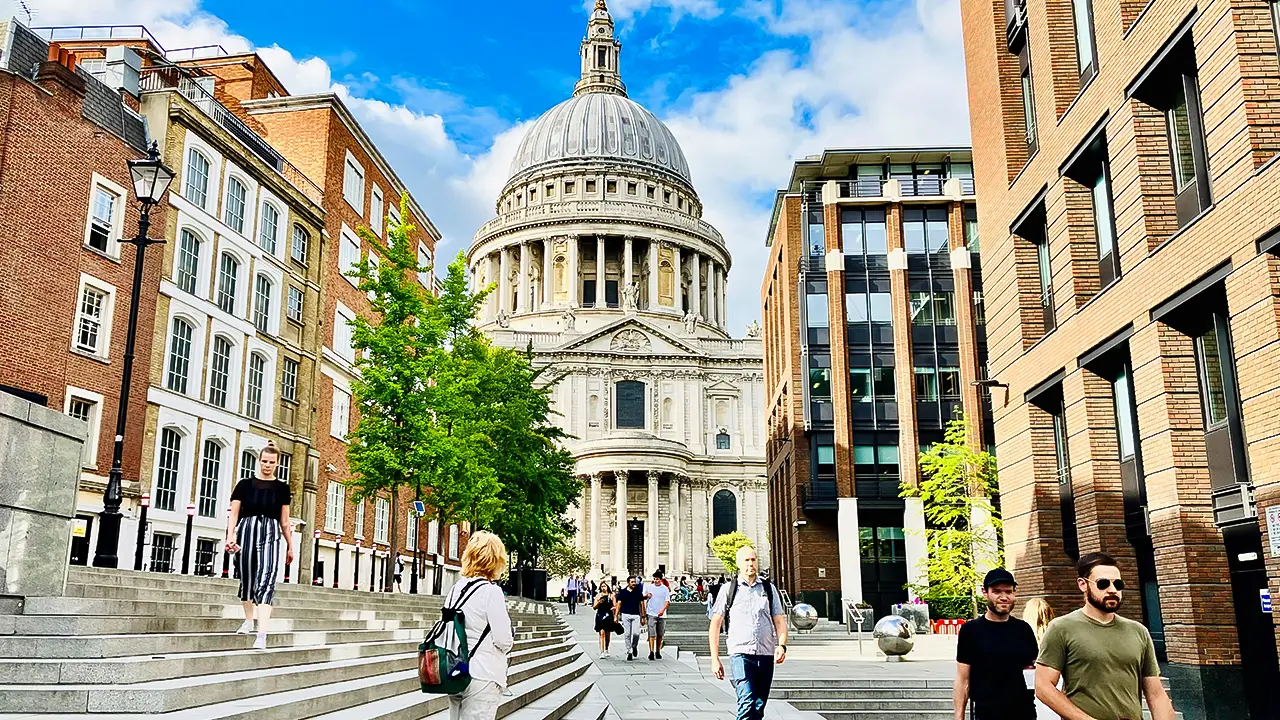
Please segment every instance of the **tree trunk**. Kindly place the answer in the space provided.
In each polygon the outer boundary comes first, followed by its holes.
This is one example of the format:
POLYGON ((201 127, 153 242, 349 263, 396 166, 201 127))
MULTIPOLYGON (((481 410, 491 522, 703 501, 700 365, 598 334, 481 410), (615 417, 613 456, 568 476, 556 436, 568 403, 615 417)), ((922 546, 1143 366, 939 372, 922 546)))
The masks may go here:
POLYGON ((392 489, 391 494, 388 544, 390 548, 387 564, 387 570, 384 574, 384 591, 389 592, 394 588, 394 572, 399 555, 399 548, 396 541, 399 537, 398 522, 399 511, 398 502, 398 485, 392 489))

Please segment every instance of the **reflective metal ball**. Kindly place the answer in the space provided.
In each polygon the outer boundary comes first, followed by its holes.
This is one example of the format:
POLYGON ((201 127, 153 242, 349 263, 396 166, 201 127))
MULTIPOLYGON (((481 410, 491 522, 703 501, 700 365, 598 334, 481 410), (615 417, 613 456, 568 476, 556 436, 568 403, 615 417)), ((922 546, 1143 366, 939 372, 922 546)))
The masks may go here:
POLYGON ((880 650, 887 656, 902 656, 908 654, 914 647, 913 637, 914 633, 910 621, 900 616, 890 615, 882 618, 875 624, 873 635, 880 650))
POLYGON ((797 630, 804 631, 812 630, 818 624, 819 616, 817 612, 811 605, 803 603, 799 603, 792 608, 791 615, 792 626, 797 630))

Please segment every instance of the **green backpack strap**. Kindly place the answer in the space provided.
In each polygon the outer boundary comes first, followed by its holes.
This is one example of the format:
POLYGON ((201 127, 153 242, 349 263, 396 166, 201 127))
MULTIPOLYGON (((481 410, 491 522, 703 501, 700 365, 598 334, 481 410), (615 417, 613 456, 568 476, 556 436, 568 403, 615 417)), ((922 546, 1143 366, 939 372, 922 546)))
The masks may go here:
MULTIPOLYGON (((460 621, 459 615, 455 614, 452 621, 459 644, 460 657, 469 662, 470 657, 465 628, 465 620, 460 621)), ((457 613, 461 613, 465 604, 480 587, 490 583, 486 580, 477 580, 464 588, 455 607, 449 609, 457 613)), ((477 643, 477 647, 489 633, 489 627, 486 628, 477 643)))

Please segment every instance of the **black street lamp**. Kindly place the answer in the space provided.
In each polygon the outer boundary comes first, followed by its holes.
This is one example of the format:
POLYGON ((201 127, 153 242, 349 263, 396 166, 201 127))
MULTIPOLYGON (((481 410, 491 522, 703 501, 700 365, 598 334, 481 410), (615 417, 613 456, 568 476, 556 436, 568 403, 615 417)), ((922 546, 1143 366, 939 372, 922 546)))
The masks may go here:
POLYGON ((117 568, 119 563, 118 557, 121 521, 122 487, 122 458, 127 419, 144 263, 145 250, 150 244, 162 244, 164 239, 152 239, 148 237, 151 209, 162 200, 176 174, 160 160, 158 145, 154 140, 145 159, 128 161, 136 196, 141 212, 137 235, 131 239, 122 239, 121 243, 135 244, 134 273, 125 353, 123 359, 122 378, 113 451, 113 460, 104 497, 104 507, 99 516, 99 533, 93 565, 97 567, 117 568))

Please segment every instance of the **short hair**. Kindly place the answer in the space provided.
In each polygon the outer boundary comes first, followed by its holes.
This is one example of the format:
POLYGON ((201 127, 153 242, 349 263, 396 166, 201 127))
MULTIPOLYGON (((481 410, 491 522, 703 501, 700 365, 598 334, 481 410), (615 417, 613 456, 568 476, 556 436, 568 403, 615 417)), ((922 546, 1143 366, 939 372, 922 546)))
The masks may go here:
POLYGON ((483 577, 490 580, 495 580, 501 575, 506 566, 508 557, 507 551, 501 539, 492 533, 484 531, 477 531, 470 536, 462 560, 462 575, 466 577, 483 577))
POLYGON ((1078 577, 1087 579, 1090 576, 1093 569, 1099 566, 1106 566, 1119 567, 1118 563, 1113 557, 1106 553, 1100 552, 1096 552, 1086 554, 1080 557, 1076 565, 1078 577))
POLYGON ((735 559, 739 562, 741 562, 744 552, 748 550, 756 552, 755 546, 748 544, 742 546, 736 551, 735 555, 735 559))

